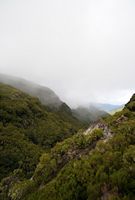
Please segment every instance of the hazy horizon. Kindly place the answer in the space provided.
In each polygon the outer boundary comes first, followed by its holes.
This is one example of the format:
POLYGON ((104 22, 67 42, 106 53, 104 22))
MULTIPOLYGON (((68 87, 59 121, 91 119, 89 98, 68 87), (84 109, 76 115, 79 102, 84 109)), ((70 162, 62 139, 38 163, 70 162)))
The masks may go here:
POLYGON ((21 77, 13 76, 8 74, 4 74, 0 73, 0 82, 8 84, 13 86, 14 88, 16 84, 18 81, 18 87, 16 88, 20 88, 20 83, 23 83, 27 85, 27 83, 29 88, 31 83, 32 88, 31 86, 32 91, 33 90, 34 86, 36 91, 37 87, 44 87, 52 90, 60 99, 61 100, 66 103, 72 108, 75 109, 73 108, 82 107, 87 108, 92 106, 96 107, 100 109, 100 105, 101 106, 101 110, 102 108, 101 104, 102 105, 115 106, 117 107, 118 106, 122 106, 129 101, 129 100, 132 95, 132 93, 129 99, 127 95, 127 101, 126 101, 123 103, 120 102, 118 103, 117 104, 112 102, 112 103, 107 101, 107 102, 92 100, 93 99, 89 99, 89 101, 85 102, 80 102, 76 100, 78 99, 74 99, 74 101, 73 102, 72 98, 70 102, 69 99, 64 99, 56 93, 57 92, 53 90, 53 89, 46 86, 29 80, 21 77))
POLYGON ((97 102, 115 104, 123 104, 127 102, 135 91, 135 55, 135 1, 131 0, 79 0, 66 1, 62 0, 30 0, 24 1, 18 0, 8 1, 0 0, 0 73, 11 75, 23 78, 48 87, 52 89, 60 98, 71 106, 86 104, 90 102, 97 102))

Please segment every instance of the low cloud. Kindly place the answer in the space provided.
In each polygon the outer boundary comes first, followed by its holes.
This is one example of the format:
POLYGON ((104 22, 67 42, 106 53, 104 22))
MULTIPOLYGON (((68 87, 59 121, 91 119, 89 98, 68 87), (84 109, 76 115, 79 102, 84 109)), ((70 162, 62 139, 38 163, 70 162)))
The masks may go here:
POLYGON ((96 101, 100 102, 119 103, 117 104, 125 103, 135 91, 135 58, 134 54, 135 50, 135 2, 132 0, 105 0, 101 1, 95 0, 90 1, 86 0, 72 0, 67 1, 59 0, 37 0, 30 0, 26 1, 16 0, 11 1, 0 1, 0 69, 1 73, 18 76, 52 88, 62 99, 72 105, 96 101))

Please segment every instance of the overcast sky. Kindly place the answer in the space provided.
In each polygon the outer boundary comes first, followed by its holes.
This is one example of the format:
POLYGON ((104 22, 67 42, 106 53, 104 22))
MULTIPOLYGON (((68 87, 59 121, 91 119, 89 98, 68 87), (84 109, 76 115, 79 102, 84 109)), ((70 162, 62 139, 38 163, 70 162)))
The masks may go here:
POLYGON ((51 88, 65 101, 71 105, 86 103, 93 101, 113 103, 118 104, 125 103, 135 91, 135 0, 11 0, 0 0, 0 72, 11 75, 19 76, 51 88))

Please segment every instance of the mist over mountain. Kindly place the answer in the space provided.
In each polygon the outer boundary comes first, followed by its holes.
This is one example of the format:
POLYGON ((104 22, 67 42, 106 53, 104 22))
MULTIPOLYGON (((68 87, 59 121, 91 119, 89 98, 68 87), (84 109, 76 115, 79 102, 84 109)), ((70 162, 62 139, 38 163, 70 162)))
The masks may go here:
POLYGON ((29 94, 33 96, 38 97, 42 104, 54 107, 60 107, 60 104, 61 106, 63 102, 60 99, 55 93, 55 92, 50 89, 50 88, 43 86, 37 84, 26 80, 21 78, 16 77, 3 74, 0 74, 0 82, 3 83, 8 84, 29 94))
POLYGON ((135 200, 135 0, 36 0, 5 0, 0 0, 0 7, 0 200, 135 200))
POLYGON ((114 110, 116 110, 124 107, 124 105, 116 105, 112 104, 98 103, 94 103, 93 105, 97 108, 105 111, 109 113, 114 110))
POLYGON ((80 120, 86 122, 93 122, 98 120, 102 117, 110 116, 109 115, 109 114, 103 110, 97 108, 97 107, 90 105, 92 106, 86 107, 81 106, 75 109, 73 109, 73 115, 80 120))
MULTIPOLYGON (((99 199, 108 200, 113 199, 130 200, 134 200, 135 193, 134 188, 134 166, 135 144, 135 93, 121 112, 119 112, 112 116, 108 116, 90 124, 87 130, 82 122, 74 117, 70 108, 64 103, 61 105, 59 110, 51 109, 44 105, 37 99, 11 86, 0 83, 0 143, 0 199, 5 200, 60 200, 89 200, 95 200, 99 199)), ((80 117, 86 117, 93 110, 95 114, 96 108, 92 107, 88 113, 88 108, 78 108, 76 112, 80 113, 80 117)))
POLYGON ((0 147, 0 179, 8 175, 14 169, 20 167, 24 172, 26 176, 30 176, 36 165, 43 150, 49 149, 57 143, 69 137, 77 132, 81 128, 83 128, 84 124, 73 116, 71 111, 69 107, 64 103, 60 106, 59 110, 53 109, 49 107, 42 104, 41 103, 38 98, 33 97, 11 86, 4 84, 0 83, 0 147), (23 161, 20 164, 20 158, 23 161), (30 161, 27 164, 27 158, 30 161))
POLYGON ((99 109, 97 104, 86 107, 83 105, 82 105, 75 109, 71 109, 66 103, 62 102, 60 98, 56 95, 54 91, 47 87, 43 86, 37 84, 21 78, 7 75, 3 74, 0 74, 0 82, 3 83, 8 84, 29 94, 35 97, 39 98, 40 102, 43 104, 52 108, 56 108, 61 111, 67 112, 74 115, 76 118, 80 120, 88 123, 99 119, 103 116, 107 115, 107 113, 108 112, 104 111, 104 107, 99 109))

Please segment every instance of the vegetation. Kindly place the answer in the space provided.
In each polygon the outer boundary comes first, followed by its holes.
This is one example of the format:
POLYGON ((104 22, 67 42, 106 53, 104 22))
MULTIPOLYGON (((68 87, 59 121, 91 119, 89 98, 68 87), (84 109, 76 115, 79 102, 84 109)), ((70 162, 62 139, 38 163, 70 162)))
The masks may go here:
POLYGON ((64 166, 71 160, 75 158, 79 158, 84 154, 85 154, 96 145, 96 143, 103 135, 102 131, 100 130, 96 130, 90 135, 85 135, 80 133, 76 135, 71 138, 67 139, 63 142, 62 143, 58 143, 55 147, 51 149, 50 153, 46 153, 41 156, 40 161, 37 167, 33 176, 33 180, 39 184, 44 184, 48 182, 50 180, 58 173, 60 169, 64 166))
POLYGON ((0 84, 0 139, 0 179, 7 176, 15 169, 22 169, 24 174, 28 179, 32 174, 39 160, 39 158, 42 152, 54 146, 56 142, 61 141, 77 132, 82 125, 79 121, 72 116, 72 114, 63 109, 62 111, 56 111, 42 105, 41 104, 38 99, 32 97, 14 88, 4 84, 0 84))
MULTIPOLYGON (((35 115, 31 115, 28 119, 33 119, 33 123, 30 122, 27 126, 24 121, 23 114, 20 120, 18 115, 15 121, 13 113, 16 107, 12 110, 12 117, 10 119, 10 112, 6 111, 9 115, 2 115, 2 131, 1 140, 2 144, 6 144, 4 153, 4 148, 1 148, 1 155, 7 154, 13 156, 13 163, 18 163, 23 160, 22 165, 14 167, 11 174, 4 172, 5 168, 2 168, 5 178, 1 180, 0 191, 0 198, 4 200, 76 200, 134 200, 135 194, 135 96, 134 94, 130 101, 125 106, 123 110, 113 115, 101 120, 104 125, 101 129, 94 129, 84 134, 85 132, 81 131, 74 135, 65 139, 61 136, 63 141, 58 143, 48 151, 44 152, 43 148, 51 147, 53 139, 52 139, 57 133, 50 135, 49 132, 49 124, 47 129, 49 137, 44 135, 44 140, 40 141, 40 137, 42 137, 42 125, 44 128, 44 120, 57 119, 48 122, 51 123, 56 122, 58 126, 52 125, 62 131, 63 125, 67 131, 67 125, 71 124, 72 118, 67 122, 63 121, 71 111, 67 109, 61 110, 62 117, 60 118, 60 111, 48 111, 47 109, 37 102, 38 111, 36 111, 35 115), (41 156, 36 168, 34 167, 40 155, 34 156, 34 160, 30 158, 35 154, 35 149, 41 156), (110 137, 104 134, 110 130, 112 134, 110 137), (47 138, 48 137, 50 143, 44 143, 47 138), (8 152, 9 144, 13 150, 8 152), (25 156, 22 155, 27 155, 27 159, 25 162, 25 156), (33 134, 36 135, 35 142, 33 134), (29 152, 29 147, 34 150, 30 151, 29 152), (59 120, 64 124, 60 125, 59 120), (7 124, 5 118, 9 120, 7 124), (27 169, 31 169, 29 174, 27 169), (35 118, 37 113, 39 117, 35 118), (29 143, 31 147, 26 145, 29 143), (21 152, 18 148, 22 148, 21 152), (18 156, 21 160, 17 160, 18 156), (14 130, 12 135, 12 130, 14 130), (6 137, 8 137, 6 142, 6 137)), ((3 165, 7 162, 2 157, 3 165)), ((68 131, 73 129, 69 126, 68 126, 68 131)), ((11 162, 10 168, 13 166, 11 162)), ((38 100, 31 99, 31 100, 36 101, 38 100)), ((2 108, 5 106, 4 102, 2 108)))
MULTIPOLYGON (((73 159, 66 164, 60 171, 55 178, 53 178, 50 182, 46 184, 44 183, 41 189, 36 190, 36 192, 26 196, 26 200, 38 199, 43 200, 41 199, 58 200, 56 199, 67 200, 80 199, 84 200, 86 199, 91 200, 104 199, 133 200, 135 196, 135 136, 135 112, 134 108, 135 102, 133 97, 130 102, 126 106, 122 112, 118 113, 112 117, 110 117, 106 120, 108 124, 115 132, 114 136, 106 142, 100 140, 97 144, 95 149, 77 159, 73 159)), ((41 175, 45 177, 45 172, 41 175)))

